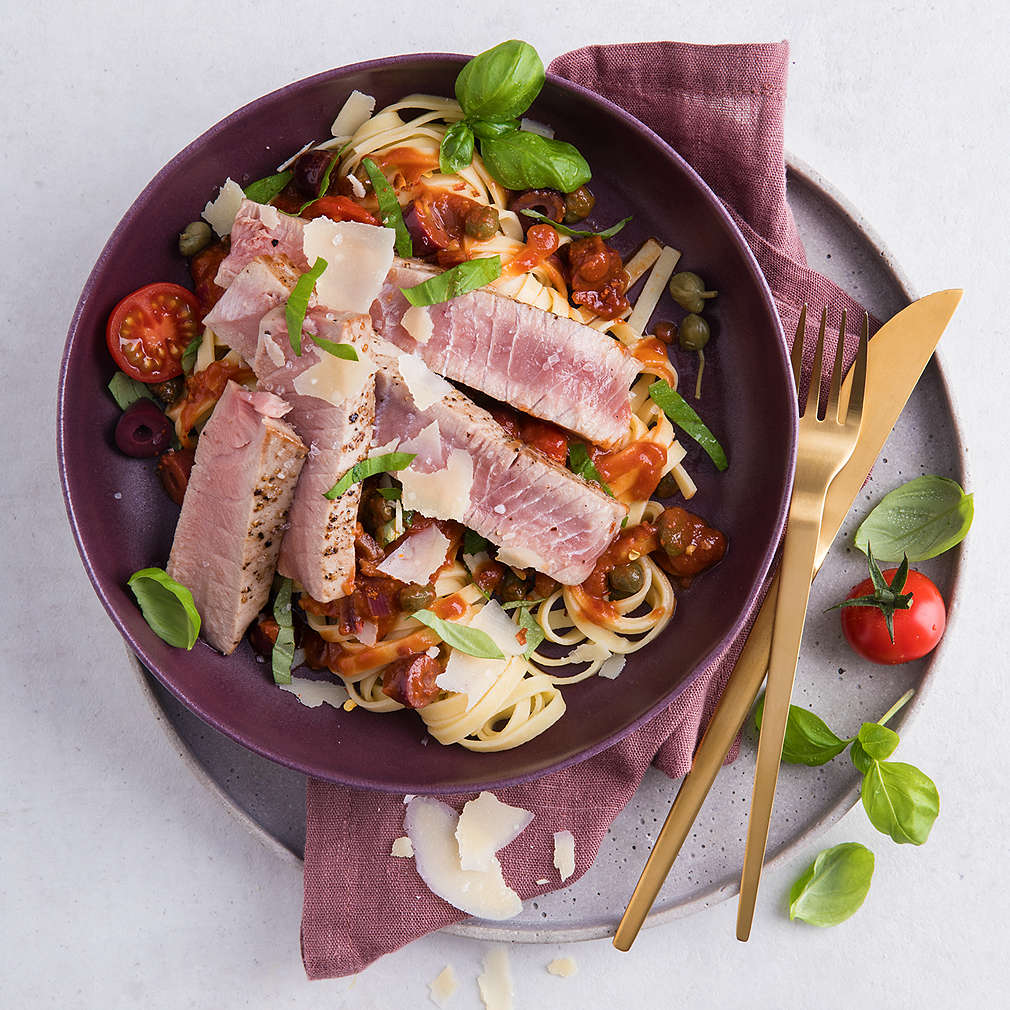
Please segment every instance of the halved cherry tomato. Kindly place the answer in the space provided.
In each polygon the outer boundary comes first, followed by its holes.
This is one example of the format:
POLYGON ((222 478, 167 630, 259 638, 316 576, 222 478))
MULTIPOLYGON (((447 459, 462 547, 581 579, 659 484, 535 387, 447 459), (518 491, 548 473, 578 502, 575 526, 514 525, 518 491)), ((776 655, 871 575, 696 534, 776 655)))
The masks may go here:
POLYGON ((122 299, 111 313, 107 326, 107 345, 119 368, 132 378, 147 383, 162 382, 182 373, 181 357, 186 347, 199 333, 200 304, 192 292, 176 284, 160 282, 144 286, 122 299))
MULTIPOLYGON (((848 606, 841 610, 842 629, 851 647, 860 655, 873 662, 894 665, 923 657, 937 645, 945 630, 946 614, 944 602, 935 584, 926 576, 919 572, 910 570, 901 592, 913 594, 909 609, 896 609, 893 615, 894 641, 890 639, 883 614, 876 606, 848 606)), ((853 588, 848 595, 849 599, 874 594, 872 580, 868 579, 853 588)), ((888 569, 882 573, 889 586, 892 582, 897 569, 888 569)))
POLYGON ((324 196, 310 203, 302 212, 301 216, 306 219, 312 219, 322 216, 326 216, 337 222, 344 221, 354 221, 374 225, 379 225, 378 219, 366 209, 345 196, 324 196))

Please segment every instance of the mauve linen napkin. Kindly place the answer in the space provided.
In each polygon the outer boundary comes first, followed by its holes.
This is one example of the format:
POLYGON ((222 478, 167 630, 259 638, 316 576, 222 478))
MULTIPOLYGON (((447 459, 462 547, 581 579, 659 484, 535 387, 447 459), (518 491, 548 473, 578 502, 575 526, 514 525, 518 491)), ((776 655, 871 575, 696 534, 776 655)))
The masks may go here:
MULTIPOLYGON (((750 245, 771 287, 786 334, 792 335, 802 303, 845 308, 856 319, 864 310, 834 284, 809 268, 785 194, 783 119, 788 61, 787 43, 711 46, 662 42, 586 47, 559 57, 549 71, 609 98, 654 130, 686 159, 724 202, 750 245)), ((348 975, 423 935, 466 917, 428 890, 410 859, 389 857, 393 839, 403 834, 404 807, 401 796, 356 790, 313 779, 308 780, 302 952, 306 972, 311 979, 348 975)), ((562 886, 553 867, 553 832, 570 829, 576 840, 576 879, 590 867, 610 824, 632 796, 651 763, 673 778, 683 775, 746 637, 742 635, 668 708, 612 748, 568 769, 498 791, 501 801, 534 811, 534 823, 500 854, 506 881, 525 899, 562 886)), ((442 798, 458 810, 473 793, 442 798)))

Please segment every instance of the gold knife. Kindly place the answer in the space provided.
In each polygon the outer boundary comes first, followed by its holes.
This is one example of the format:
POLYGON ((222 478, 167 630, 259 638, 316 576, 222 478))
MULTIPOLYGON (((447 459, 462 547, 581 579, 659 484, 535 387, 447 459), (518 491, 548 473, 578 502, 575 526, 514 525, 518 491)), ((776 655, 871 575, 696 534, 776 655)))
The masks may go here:
MULTIPOLYGON (((860 438, 849 461, 831 483, 825 507, 815 563, 815 574, 820 565, 963 295, 962 289, 950 289, 919 298, 885 323, 869 342, 866 385, 875 392, 863 416, 860 438)), ((690 830, 718 772, 759 691, 767 670, 778 585, 778 578, 774 578, 721 699, 694 756, 692 767, 683 781, 612 942, 620 950, 629 951, 690 830)), ((847 402, 851 381, 851 372, 842 386, 842 402, 847 402)))

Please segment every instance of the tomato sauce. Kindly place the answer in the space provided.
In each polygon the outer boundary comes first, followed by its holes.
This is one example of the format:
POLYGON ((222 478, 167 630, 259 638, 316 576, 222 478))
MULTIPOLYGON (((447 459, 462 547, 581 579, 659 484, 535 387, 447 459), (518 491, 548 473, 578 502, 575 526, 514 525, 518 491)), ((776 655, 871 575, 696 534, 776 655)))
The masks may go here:
POLYGON ((567 459, 570 436, 565 430, 549 422, 523 414, 510 407, 503 405, 496 405, 490 408, 490 413, 510 437, 519 440, 543 453, 557 463, 564 465, 567 459))
POLYGON ((665 380, 675 389, 677 384, 677 377, 668 357, 666 347, 657 337, 647 337, 639 341, 631 350, 632 355, 660 377, 665 380))
POLYGON ((551 226, 543 224, 531 226, 527 233, 525 246, 503 266, 502 277, 521 275, 529 272, 542 264, 557 251, 559 244, 558 232, 551 226))
POLYGON ((616 496, 638 500, 648 499, 658 486, 667 457, 665 449, 649 440, 639 440, 621 449, 607 452, 597 447, 590 448, 590 456, 600 474, 616 496))
POLYGON ((212 409, 220 398, 229 380, 233 379, 240 383, 246 382, 254 376, 248 367, 231 362, 221 360, 212 362, 208 367, 186 378, 186 396, 171 408, 169 417, 178 418, 177 425, 180 441, 185 449, 192 447, 193 441, 188 435, 202 416, 212 409))
POLYGON ((415 185, 426 173, 439 171, 439 154, 422 151, 412 147, 406 146, 393 149, 375 157, 376 164, 388 175, 401 176, 405 185, 415 185))
POLYGON ((660 546, 655 526, 648 523, 643 523, 623 531, 598 560, 592 573, 582 584, 574 589, 573 593, 580 609, 590 618, 597 621, 616 620, 619 616, 617 609, 606 597, 609 589, 607 576, 613 569, 654 551, 660 546))

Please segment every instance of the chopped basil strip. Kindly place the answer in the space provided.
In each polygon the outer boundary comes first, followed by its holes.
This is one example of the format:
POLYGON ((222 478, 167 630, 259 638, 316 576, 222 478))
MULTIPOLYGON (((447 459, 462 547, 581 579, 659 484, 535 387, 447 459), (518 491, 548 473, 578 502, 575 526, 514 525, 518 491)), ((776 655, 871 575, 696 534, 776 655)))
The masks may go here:
POLYGON ((380 496, 387 500, 393 501, 400 500, 402 496, 402 489, 398 487, 391 487, 387 488, 379 488, 377 489, 380 496))
POLYGON ((405 258, 413 256, 411 235, 404 222, 400 205, 395 193, 376 163, 370 158, 364 158, 362 163, 372 184, 378 203, 381 218, 384 226, 393 229, 395 233, 395 248, 398 256, 405 258))
POLYGON ((186 347, 181 358, 181 364, 183 371, 186 375, 192 374, 203 339, 202 334, 193 338, 186 347))
POLYGON ((487 284, 501 275, 501 264, 500 255, 469 260, 432 277, 416 286, 400 289, 410 304, 416 306, 428 306, 446 302, 487 284))
POLYGON ((273 678, 276 684, 290 684, 294 650, 294 640, 291 597, 292 593, 292 579, 284 578, 276 594, 273 609, 273 616, 278 625, 278 634, 272 650, 271 661, 273 678))
POLYGON ((489 542, 483 536, 468 528, 464 530, 463 553, 472 556, 487 550, 489 546, 489 542))
POLYGON ((293 176, 291 169, 256 180, 244 188, 244 194, 248 199, 261 204, 267 204, 281 192, 293 176))
POLYGON ((836 925, 846 920, 861 907, 869 890, 874 870, 874 854, 860 843, 849 842, 840 844, 819 853, 814 861, 794 884, 790 891, 789 915, 791 920, 798 918, 816 926, 826 927, 836 925))
POLYGON ((520 130, 500 137, 481 141, 481 152, 485 165, 492 176, 506 188, 516 190, 551 188, 570 193, 589 182, 592 176, 588 163, 572 144, 520 130))
POLYGON ((196 609, 190 590, 169 577, 161 568, 152 567, 136 571, 127 582, 137 600, 144 618, 155 633, 170 645, 191 650, 197 639, 201 625, 201 618, 196 609))
POLYGON ((726 454, 719 442, 693 409, 679 393, 672 389, 664 379, 652 384, 649 389, 650 398, 661 408, 673 424, 680 428, 700 445, 720 471, 726 470, 728 465, 726 454))
POLYGON ((524 629, 526 633, 523 656, 528 660, 532 654, 544 639, 545 633, 540 625, 533 617, 528 607, 520 607, 518 611, 518 621, 520 628, 524 629))
POLYGON ((561 222, 556 221, 543 213, 530 209, 523 209, 522 214, 549 224, 561 234, 574 238, 583 238, 598 237, 602 239, 608 239, 619 233, 632 218, 628 216, 616 224, 599 232, 584 230, 573 229, 561 222))
POLYGON ((613 493, 594 464, 584 444, 580 442, 572 442, 569 448, 569 468, 576 474, 585 480, 597 483, 610 497, 614 497, 613 493))
POLYGON ((108 384, 109 391, 120 408, 124 411, 139 399, 144 398, 156 400, 148 385, 130 377, 118 370, 108 384))
POLYGON ((328 353, 336 357, 346 360, 355 361, 359 360, 357 353, 354 347, 350 344, 338 343, 310 334, 310 338, 315 344, 328 353))
POLYGON ((429 610, 423 609, 413 613, 411 616, 434 631, 447 644, 463 653, 480 658, 503 659, 504 655, 487 633, 453 622, 445 621, 429 610))
POLYGON ((317 281, 328 266, 326 259, 318 257, 310 270, 300 276, 289 296, 286 306, 286 320, 291 346, 296 355, 301 355, 301 335, 309 299, 317 281))
POLYGON ((441 142, 439 152, 439 159, 440 171, 444 174, 455 174, 470 165, 473 159, 474 149, 474 134, 469 124, 464 121, 460 121, 449 127, 441 142))
POLYGON ((379 473, 393 473, 405 469, 413 460, 417 454, 394 452, 374 457, 370 457, 355 464, 323 497, 333 500, 343 495, 351 486, 379 473))

